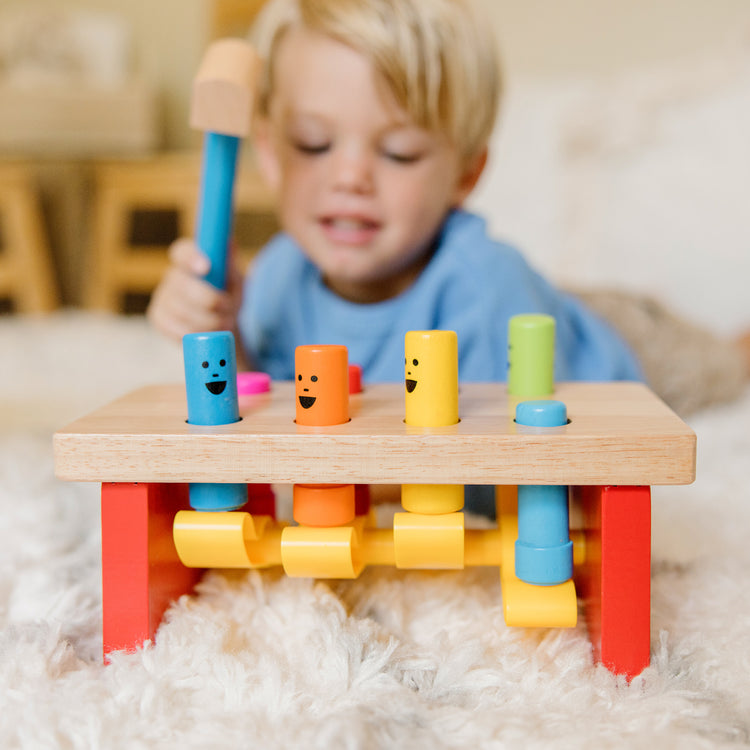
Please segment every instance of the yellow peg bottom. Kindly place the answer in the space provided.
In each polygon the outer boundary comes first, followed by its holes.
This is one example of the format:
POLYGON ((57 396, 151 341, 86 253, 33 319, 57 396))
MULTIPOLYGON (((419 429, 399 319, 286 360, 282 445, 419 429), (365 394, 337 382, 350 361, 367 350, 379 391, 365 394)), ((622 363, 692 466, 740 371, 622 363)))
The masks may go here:
POLYGON ((401 495, 401 504, 406 511, 431 515, 453 513, 461 510, 464 505, 464 485, 440 485, 411 484, 402 486, 401 495))

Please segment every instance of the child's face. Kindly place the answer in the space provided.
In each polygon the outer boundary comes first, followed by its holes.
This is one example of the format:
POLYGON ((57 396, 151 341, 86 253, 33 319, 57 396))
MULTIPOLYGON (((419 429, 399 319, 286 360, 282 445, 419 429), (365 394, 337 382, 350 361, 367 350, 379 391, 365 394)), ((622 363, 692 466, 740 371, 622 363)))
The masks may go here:
POLYGON ((379 84, 372 66, 364 56, 333 39, 302 29, 289 30, 278 49, 269 118, 259 126, 257 144, 262 165, 279 193, 281 225, 294 237, 334 291, 355 302, 374 302, 397 295, 414 281, 430 257, 431 244, 449 209, 462 201, 476 180, 465 175, 456 148, 441 135, 415 126, 379 84))

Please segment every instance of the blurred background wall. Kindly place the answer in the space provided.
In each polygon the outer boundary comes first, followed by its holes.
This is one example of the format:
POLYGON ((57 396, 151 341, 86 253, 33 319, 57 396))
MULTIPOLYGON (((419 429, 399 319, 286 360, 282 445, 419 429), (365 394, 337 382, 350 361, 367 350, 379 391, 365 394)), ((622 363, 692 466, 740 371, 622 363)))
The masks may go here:
POLYGON ((742 25, 747 30, 750 19, 750 3, 743 0, 484 0, 495 21, 508 69, 513 73, 549 75, 564 75, 597 72, 604 75, 622 71, 627 68, 695 54, 723 45, 742 25))
MULTIPOLYGON (((595 72, 604 75, 655 61, 688 55, 725 44, 728 37, 750 21, 750 1, 740 0, 483 0, 494 19, 508 74, 552 76, 595 72)), ((185 147, 194 140, 185 123, 189 83, 211 32, 212 0, 56 0, 55 5, 94 9, 119 14, 132 27, 133 61, 136 70, 155 83, 162 96, 164 118, 164 145, 173 148, 185 147)), ((14 4, 19 0, 0 0, 0 8, 14 4)), ((247 6, 256 6, 257 2, 247 0, 247 6)))
MULTIPOLYGON (((481 184, 473 206, 489 217, 492 230, 523 248, 533 262, 554 279, 626 285, 656 293, 691 312, 713 273, 716 304, 701 316, 711 325, 729 328, 742 318, 731 295, 719 291, 726 278, 746 279, 750 236, 746 207, 750 169, 750 0, 483 0, 496 26, 508 84, 508 105, 492 149, 495 164, 481 184), (724 263, 722 280, 711 251, 720 239, 724 263)), ((263 0, 0 0, 0 163, 22 159, 29 191, 41 200, 62 303, 120 310, 123 288, 141 296, 140 307, 164 269, 166 245, 193 227, 200 135, 189 130, 187 112, 192 79, 209 39, 227 32, 241 34, 263 0), (14 8, 27 15, 36 7, 112 17, 126 55, 124 79, 109 86, 50 80, 37 87, 8 80, 8 50, 45 62, 44 33, 16 45, 17 29, 8 20, 14 8), (142 220, 156 208, 155 222, 142 220)), ((238 226, 248 213, 248 250, 256 248, 274 229, 272 206, 249 169, 240 187, 238 226)), ((64 46, 65 34, 53 27, 47 35, 64 46)))

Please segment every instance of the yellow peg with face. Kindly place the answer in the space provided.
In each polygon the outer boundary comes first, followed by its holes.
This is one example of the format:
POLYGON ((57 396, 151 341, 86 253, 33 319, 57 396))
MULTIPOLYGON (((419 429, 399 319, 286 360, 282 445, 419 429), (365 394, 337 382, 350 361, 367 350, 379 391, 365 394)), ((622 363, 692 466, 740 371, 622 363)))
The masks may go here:
POLYGON ((405 337, 405 424, 416 426, 446 426, 455 424, 459 421, 458 410, 458 366, 457 335, 454 331, 429 330, 425 331, 409 331, 405 337))

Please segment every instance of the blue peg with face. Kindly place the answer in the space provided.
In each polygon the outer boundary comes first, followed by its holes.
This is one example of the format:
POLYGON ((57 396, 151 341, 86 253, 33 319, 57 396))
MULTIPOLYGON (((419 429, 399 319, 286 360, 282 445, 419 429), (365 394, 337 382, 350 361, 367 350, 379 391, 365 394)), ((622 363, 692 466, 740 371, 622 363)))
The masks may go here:
MULTIPOLYGON (((188 411, 188 423, 194 425, 223 425, 239 421, 236 356, 234 336, 230 331, 189 334, 183 337, 183 353, 188 411)), ((242 507, 247 502, 247 489, 245 484, 190 483, 189 490, 190 504, 193 509, 203 511, 231 511, 242 507)))
POLYGON ((188 411, 188 423, 198 425, 217 425, 233 423, 240 419, 239 414, 237 386, 237 372, 234 335, 228 331, 188 334, 183 337, 183 352, 188 411))

